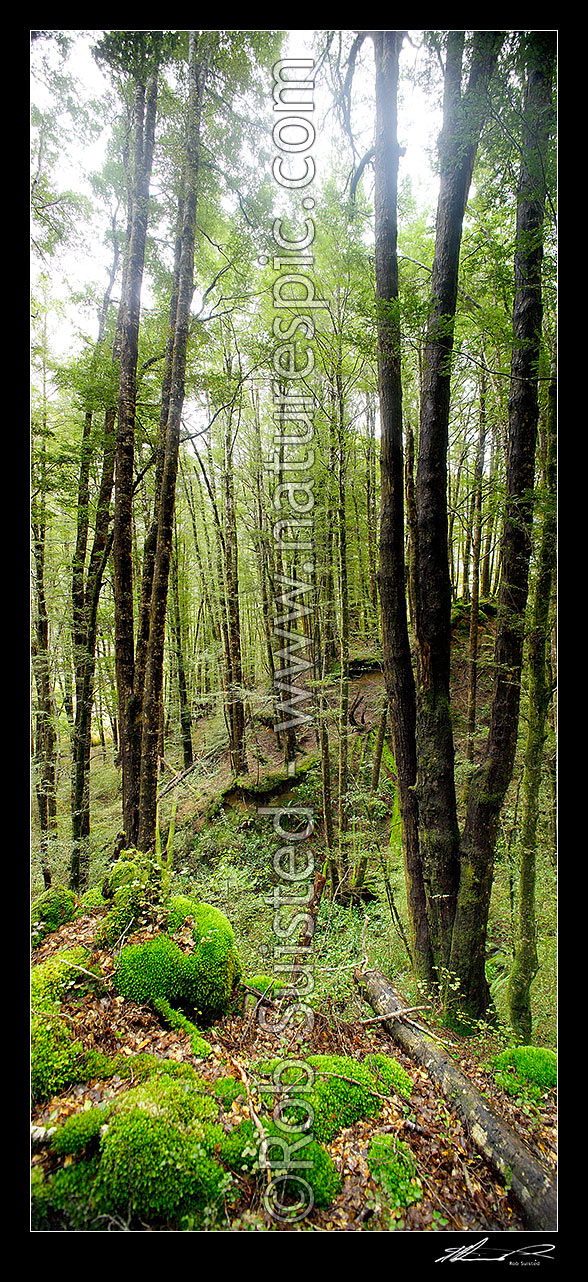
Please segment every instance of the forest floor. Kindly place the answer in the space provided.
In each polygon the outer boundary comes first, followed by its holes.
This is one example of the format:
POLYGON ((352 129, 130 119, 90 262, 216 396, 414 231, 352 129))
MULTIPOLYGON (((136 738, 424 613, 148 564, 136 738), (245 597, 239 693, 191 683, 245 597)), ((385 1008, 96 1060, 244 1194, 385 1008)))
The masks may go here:
MULTIPOLYGON (((464 1127, 450 1111, 443 1096, 424 1070, 415 1065, 381 1026, 334 1020, 318 1013, 310 1036, 279 1039, 259 1026, 252 1012, 229 1015, 205 1032, 213 1051, 206 1059, 196 1059, 187 1033, 167 1030, 150 1008, 119 996, 109 980, 115 963, 112 953, 95 948, 94 937, 103 910, 96 910, 54 931, 33 954, 33 963, 42 962, 61 950, 80 946, 89 951, 88 968, 98 968, 102 981, 97 992, 72 990, 61 1005, 61 1014, 85 1050, 96 1049, 110 1055, 117 1053, 130 1057, 141 1053, 192 1065, 209 1081, 228 1074, 245 1073, 255 1097, 255 1064, 276 1056, 322 1054, 345 1055, 361 1060, 369 1053, 383 1052, 397 1058, 414 1083, 410 1103, 392 1093, 375 1118, 354 1123, 326 1146, 342 1178, 342 1189, 328 1209, 314 1209, 296 1231, 476 1231, 521 1230, 525 1226, 508 1190, 475 1149, 464 1127), (409 1208, 390 1210, 368 1168, 366 1157, 370 1138, 384 1132, 402 1139, 416 1160, 422 1197, 409 1208)), ((485 1071, 466 1040, 452 1034, 448 1047, 462 1070, 486 1097, 489 1104, 547 1168, 556 1171, 556 1092, 546 1090, 535 1103, 514 1099, 497 1086, 490 1071, 485 1071)), ((35 1107, 32 1117, 33 1127, 53 1128, 81 1109, 103 1104, 129 1087, 129 1078, 116 1076, 107 1081, 90 1079, 35 1107)), ((269 1217, 262 1204, 263 1185, 251 1174, 238 1175, 238 1199, 232 1203, 225 1231, 294 1231, 269 1217)), ((47 1176, 59 1163, 45 1144, 33 1151, 33 1166, 42 1165, 47 1176)), ((249 1117, 247 1099, 240 1097, 231 1106, 226 1129, 249 1117)))
MULTIPOLYGON (((255 1064, 278 1055, 335 1054, 362 1059, 374 1050, 395 1056, 414 1083, 410 1104, 393 1093, 375 1118, 356 1122, 326 1146, 344 1182, 330 1208, 313 1210, 296 1231, 492 1231, 524 1228, 515 1200, 481 1156, 428 1074, 410 1060, 381 1025, 361 1022, 373 1014, 355 988, 351 973, 366 948, 370 963, 390 975, 396 991, 406 1006, 422 1000, 414 987, 401 940, 392 927, 378 861, 372 849, 370 867, 376 888, 376 902, 366 907, 339 908, 324 897, 317 922, 315 1019, 312 1034, 277 1038, 261 1028, 251 1008, 227 1016, 204 1034, 214 1049, 206 1059, 195 1059, 188 1033, 168 1030, 152 1009, 120 997, 111 982, 115 955, 95 946, 95 936, 103 910, 94 910, 60 927, 31 956, 35 964, 61 950, 82 946, 89 954, 87 966, 100 972, 100 987, 69 992, 60 1011, 84 1049, 130 1057, 140 1053, 191 1065, 208 1080, 236 1072, 246 1074, 255 1097, 255 1064), (422 1196, 408 1208, 391 1210, 365 1160, 370 1138, 383 1132, 401 1138, 415 1157, 422 1196)), ((278 782, 285 763, 274 734, 259 716, 251 716, 248 725, 249 776, 235 783, 221 731, 210 753, 211 722, 203 719, 194 736, 196 768, 182 780, 179 745, 168 753, 160 788, 170 786, 160 810, 163 839, 173 815, 175 891, 189 893, 221 909, 230 919, 246 974, 267 971, 271 945, 271 911, 263 905, 275 843, 256 816, 256 795, 278 782)), ((442 1028, 432 1005, 427 1020, 467 1077, 544 1166, 555 1172, 557 1123, 555 1091, 543 1091, 540 1100, 507 1094, 495 1081, 491 1060, 509 1042, 506 1027, 481 1025, 477 1037, 463 1038, 442 1028)), ((349 769, 356 784, 364 768, 364 750, 375 732, 384 696, 383 672, 375 657, 363 656, 351 671, 349 769)), ((109 865, 119 822, 118 772, 104 767, 104 748, 93 748, 94 814, 104 813, 102 852, 93 856, 91 885, 100 886, 109 865)), ((34 1108, 33 1127, 54 1128, 69 1116, 128 1089, 128 1076, 84 1082, 34 1108)), ((502 977, 507 975, 512 921, 512 868, 506 857, 497 865, 496 892, 489 940, 499 1015, 502 977)), ((551 861, 546 856, 547 881, 538 916, 546 950, 537 986, 538 1044, 553 1045, 553 1015, 551 861)), ((267 1215, 262 1202, 263 1184, 251 1174, 238 1175, 239 1197, 228 1212, 227 1231, 292 1231, 267 1215)), ((385 851, 400 914, 404 912, 401 864, 390 827, 394 775, 384 760, 380 794, 388 815, 374 844, 385 851)), ((289 784, 282 775, 278 800, 312 805, 317 817, 316 842, 321 860, 320 770, 316 767, 289 784)), ((453 692, 458 760, 467 700, 466 628, 460 627, 454 637, 453 692)), ((491 685, 492 622, 481 635, 479 697, 481 731, 491 685)), ((50 1175, 57 1161, 45 1143, 33 1150, 33 1163, 50 1175)), ((313 732, 298 737, 301 764, 318 753, 313 732)), ((246 1099, 239 1097, 231 1106, 230 1125, 248 1116, 246 1099)), ((336 678, 329 694, 334 726, 338 695, 336 678)))

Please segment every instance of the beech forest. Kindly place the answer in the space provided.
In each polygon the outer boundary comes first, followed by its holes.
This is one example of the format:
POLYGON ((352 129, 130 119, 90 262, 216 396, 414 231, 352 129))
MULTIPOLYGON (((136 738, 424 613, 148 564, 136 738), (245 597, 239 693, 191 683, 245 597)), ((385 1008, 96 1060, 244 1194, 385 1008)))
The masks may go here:
POLYGON ((122 30, 30 31, 31 130, 30 515, 30 794, 30 1232, 399 1232, 431 1260, 477 1259, 538 1264, 555 1252, 557 1110, 557 583, 556 30, 122 30))

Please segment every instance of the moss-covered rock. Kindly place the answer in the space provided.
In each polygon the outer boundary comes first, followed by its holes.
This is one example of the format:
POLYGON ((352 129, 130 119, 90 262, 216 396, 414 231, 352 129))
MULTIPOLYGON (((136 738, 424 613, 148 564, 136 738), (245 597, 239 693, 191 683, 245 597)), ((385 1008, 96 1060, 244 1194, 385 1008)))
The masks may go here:
POLYGON ((167 929, 170 934, 181 928, 188 919, 195 917, 195 907, 196 901, 187 895, 174 895, 170 897, 168 905, 168 912, 167 929))
POLYGON ((98 1155, 83 1159, 58 1169, 48 1180, 36 1172, 32 1184, 32 1230, 64 1229, 81 1231, 107 1227, 104 1223, 98 1224, 97 1218, 101 1210, 96 1194, 96 1179, 99 1161, 98 1155))
POLYGON ((339 1131, 361 1119, 376 1116, 381 1106, 382 1088, 366 1066, 347 1056, 318 1055, 308 1057, 308 1063, 315 1072, 314 1084, 309 1099, 314 1115, 312 1130, 317 1139, 329 1143, 339 1131))
POLYGON ((413 1088, 413 1082, 411 1078, 399 1062, 394 1057, 381 1053, 375 1053, 366 1057, 365 1063, 372 1071, 376 1079, 392 1090, 406 1099, 410 1099, 413 1088))
POLYGON ((241 976, 242 969, 234 944, 233 932, 226 917, 216 909, 194 902, 194 951, 185 954, 176 942, 163 933, 148 943, 123 947, 114 976, 115 985, 122 994, 139 1002, 162 998, 174 1007, 194 1012, 207 1023, 226 1011, 233 990, 241 976))
POLYGON ((75 1039, 70 1029, 54 1010, 46 1009, 33 1014, 31 1022, 31 1087, 32 1097, 35 1102, 49 1098, 65 1089, 69 1085, 79 1080, 80 1069, 83 1056, 82 1046, 75 1039))
POLYGON ((547 1048, 531 1046, 510 1047, 494 1059, 495 1079, 499 1085, 509 1093, 516 1095, 522 1091, 536 1098, 540 1096, 542 1090, 555 1088, 557 1084, 557 1057, 554 1051, 547 1048))
POLYGON ((304 1181, 312 1190, 313 1205, 324 1207, 330 1205, 341 1189, 342 1181, 332 1158, 323 1146, 312 1136, 288 1127, 283 1128, 267 1118, 263 1124, 266 1137, 265 1154, 261 1153, 260 1139, 249 1120, 243 1120, 224 1137, 219 1147, 220 1158, 229 1169, 237 1173, 245 1172, 256 1173, 265 1170, 265 1163, 273 1164, 273 1180, 277 1187, 276 1203, 287 1205, 290 1198, 295 1203, 300 1195, 301 1188, 300 1181, 304 1181), (292 1156, 292 1168, 287 1165, 290 1152, 292 1156))
POLYGON ((99 887, 93 887, 84 893, 81 897, 81 903, 83 911, 90 912, 96 909, 101 909, 106 907, 107 903, 99 887))
POLYGON ((109 949, 115 948, 126 935, 143 920, 147 921, 147 909, 143 886, 132 883, 121 887, 114 893, 114 902, 108 913, 101 923, 96 935, 97 946, 109 949))
POLYGON ((312 1190, 313 1204, 319 1208, 329 1206, 341 1190, 342 1180, 331 1156, 314 1135, 295 1130, 286 1132, 274 1123, 265 1124, 267 1141, 265 1155, 267 1162, 271 1164, 275 1161, 277 1165, 273 1169, 273 1180, 280 1179, 281 1185, 277 1202, 285 1206, 289 1198, 296 1204, 306 1183, 312 1190), (282 1171, 279 1164, 285 1156, 286 1164, 282 1171), (290 1154, 292 1159, 291 1168, 287 1163, 290 1154))
POLYGON ((31 905, 31 941, 33 947, 37 947, 47 935, 58 929, 61 925, 74 919, 77 907, 77 902, 75 894, 64 886, 58 886, 50 888, 34 899, 31 905))
POLYGON ((367 1159, 368 1166, 375 1181, 381 1188, 390 1210, 407 1208, 422 1197, 422 1186, 418 1177, 418 1170, 416 1162, 409 1148, 389 1133, 373 1136, 368 1146, 367 1159))
POLYGON ((54 1010, 63 997, 68 988, 79 980, 80 974, 79 967, 84 967, 88 956, 83 947, 69 950, 62 950, 49 959, 32 967, 31 974, 31 1006, 34 1013, 43 1010, 54 1010))
POLYGON ((57 1155, 78 1155, 86 1150, 97 1146, 101 1128, 105 1125, 108 1115, 108 1110, 102 1106, 85 1110, 71 1116, 60 1126, 56 1130, 51 1139, 51 1148, 57 1155))
POLYGON ((96 1188, 100 1202, 111 1213, 130 1213, 147 1223, 169 1223, 184 1214, 201 1215, 222 1202, 230 1186, 230 1177, 209 1153, 221 1134, 213 1120, 218 1112, 218 1104, 207 1089, 194 1089, 195 1076, 180 1079, 158 1074, 146 1082, 118 1097, 114 1104, 106 1133, 102 1136, 96 1188))

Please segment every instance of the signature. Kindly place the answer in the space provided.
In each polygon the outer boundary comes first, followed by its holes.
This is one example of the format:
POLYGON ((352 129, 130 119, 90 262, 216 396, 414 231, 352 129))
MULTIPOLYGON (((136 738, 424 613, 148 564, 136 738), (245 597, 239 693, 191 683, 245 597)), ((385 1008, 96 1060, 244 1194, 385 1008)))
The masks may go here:
POLYGON ((497 1246, 486 1246, 489 1238, 485 1237, 471 1245, 465 1245, 454 1248, 446 1248, 444 1255, 438 1258, 435 1262, 453 1262, 465 1260, 478 1261, 502 1261, 515 1256, 548 1258, 555 1249, 554 1244, 542 1242, 527 1245, 514 1250, 505 1250, 497 1246))

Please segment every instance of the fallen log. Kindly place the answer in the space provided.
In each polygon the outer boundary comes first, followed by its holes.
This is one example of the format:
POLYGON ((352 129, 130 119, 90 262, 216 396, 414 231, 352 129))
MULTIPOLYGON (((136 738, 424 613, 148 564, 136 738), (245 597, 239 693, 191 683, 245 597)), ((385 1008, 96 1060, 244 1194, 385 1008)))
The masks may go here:
POLYGON ((482 1095, 457 1066, 448 1054, 411 1025, 409 1020, 401 1014, 404 1006, 387 979, 380 971, 355 971, 355 981, 377 1015, 384 1016, 384 1025, 398 1045, 424 1068, 441 1089, 452 1109, 464 1124, 473 1143, 490 1165, 504 1180, 515 1198, 527 1226, 533 1229, 551 1231, 557 1229, 557 1199, 555 1178, 518 1138, 512 1128, 494 1113, 482 1095))

